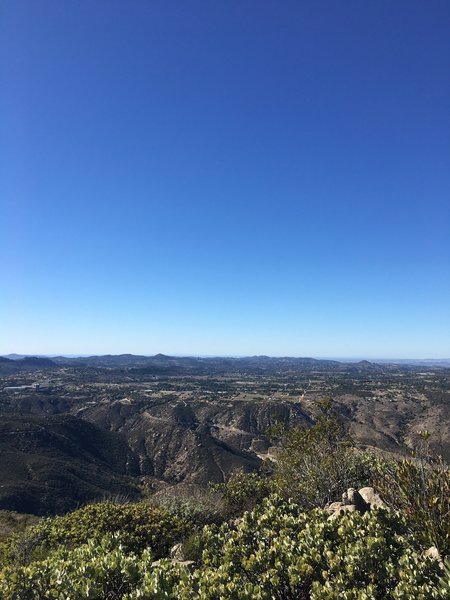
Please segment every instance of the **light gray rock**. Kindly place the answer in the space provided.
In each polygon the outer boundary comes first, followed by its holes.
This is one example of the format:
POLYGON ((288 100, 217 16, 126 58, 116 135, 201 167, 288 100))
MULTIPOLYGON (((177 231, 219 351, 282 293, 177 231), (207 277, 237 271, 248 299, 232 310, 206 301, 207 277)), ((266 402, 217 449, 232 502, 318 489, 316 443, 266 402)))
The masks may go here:
MULTIPOLYGON (((194 562, 196 561, 186 560, 182 560, 170 559, 171 564, 176 565, 180 565, 188 567, 194 567, 196 563, 194 562)), ((160 559, 152 562, 152 567, 156 567, 161 565, 165 559, 160 559)))
POLYGON ((359 490, 359 494, 366 503, 371 507, 375 506, 380 507, 386 507, 386 505, 378 494, 374 490, 372 487, 366 487, 359 490))
POLYGON ((353 488, 348 488, 348 490, 342 494, 342 502, 345 504, 354 504, 354 501, 353 501, 356 490, 353 488))
POLYGON ((430 547, 424 552, 424 556, 433 558, 437 560, 441 560, 441 557, 439 552, 435 545, 430 547))
POLYGON ((357 490, 353 488, 350 488, 342 495, 344 504, 355 505, 357 510, 362 514, 363 514, 369 510, 369 506, 357 490))
POLYGON ((432 546, 424 552, 424 556, 438 561, 441 567, 444 569, 445 567, 444 563, 440 554, 439 551, 436 546, 432 546))
POLYGON ((338 511, 346 505, 342 502, 332 502, 327 508, 327 510, 331 513, 338 511))
POLYGON ((181 543, 178 543, 171 548, 169 554, 171 559, 177 561, 183 561, 184 559, 183 551, 183 547, 181 543))
POLYGON ((328 518, 328 520, 332 520, 336 519, 339 515, 345 512, 353 512, 357 511, 355 505, 342 505, 342 506, 333 512, 328 518))

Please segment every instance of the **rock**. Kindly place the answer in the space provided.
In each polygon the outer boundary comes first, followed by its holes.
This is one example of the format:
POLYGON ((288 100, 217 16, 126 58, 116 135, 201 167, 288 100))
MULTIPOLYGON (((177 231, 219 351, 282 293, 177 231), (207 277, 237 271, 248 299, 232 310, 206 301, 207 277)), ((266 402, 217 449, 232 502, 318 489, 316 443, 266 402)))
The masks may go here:
POLYGON ((364 499, 358 491, 353 488, 349 488, 347 491, 347 496, 349 500, 349 504, 354 504, 359 512, 363 514, 369 510, 369 505, 364 499))
MULTIPOLYGON (((345 512, 353 512, 357 511, 355 505, 342 505, 342 506, 333 512, 328 518, 328 520, 333 520, 339 516, 341 514, 345 512)), ((338 504, 342 504, 340 503, 335 503, 338 504)))
POLYGON ((378 494, 377 494, 372 487, 367 487, 359 489, 359 494, 362 498, 369 506, 370 508, 374 506, 381 507, 386 507, 386 505, 378 494))
POLYGON ((444 568, 444 564, 441 556, 436 546, 432 546, 424 552, 424 556, 438 561, 442 568, 444 568))
MULTIPOLYGON (((170 559, 170 563, 174 565, 181 565, 189 568, 191 567, 195 567, 195 561, 187 560, 182 560, 170 559)), ((157 567, 161 565, 165 559, 160 559, 152 562, 152 567, 157 567)))
POLYGON ((357 490, 353 488, 349 488, 346 493, 342 496, 344 504, 349 505, 355 505, 357 510, 362 514, 363 514, 369 510, 369 506, 357 490))
POLYGON ((184 559, 183 550, 183 546, 180 542, 171 548, 169 554, 170 558, 175 561, 183 561, 184 559))
POLYGON ((342 500, 343 504, 352 504, 351 499, 350 501, 349 494, 351 496, 355 490, 353 489, 355 488, 349 488, 347 491, 342 494, 342 500))
POLYGON ((327 506, 326 510, 331 513, 329 519, 335 519, 341 512, 352 512, 357 511, 361 514, 363 514, 369 510, 373 506, 386 506, 378 494, 376 494, 372 488, 367 487, 358 491, 354 488, 350 488, 342 494, 342 502, 334 502, 327 506))
POLYGON ((334 502, 332 503, 325 509, 331 513, 338 511, 344 507, 346 505, 342 502, 334 502))

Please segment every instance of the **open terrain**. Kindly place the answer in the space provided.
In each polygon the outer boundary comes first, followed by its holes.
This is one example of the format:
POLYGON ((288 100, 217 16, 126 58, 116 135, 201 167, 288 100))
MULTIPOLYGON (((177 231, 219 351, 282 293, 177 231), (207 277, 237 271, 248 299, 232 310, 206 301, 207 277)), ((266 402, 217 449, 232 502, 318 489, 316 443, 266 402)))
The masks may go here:
POLYGON ((269 428, 277 423, 308 426, 314 423, 317 401, 326 396, 332 398, 334 407, 358 445, 402 455, 410 453, 418 431, 430 430, 432 450, 450 461, 450 368, 444 364, 375 364, 365 361, 357 363, 295 358, 182 358, 159 355, 152 357, 124 355, 80 358, 3 358, 0 362, 0 508, 36 514, 63 513, 86 502, 109 497, 136 498, 142 489, 157 490, 167 485, 184 484, 203 486, 210 481, 221 482, 234 469, 256 470, 265 458, 272 458, 269 428))

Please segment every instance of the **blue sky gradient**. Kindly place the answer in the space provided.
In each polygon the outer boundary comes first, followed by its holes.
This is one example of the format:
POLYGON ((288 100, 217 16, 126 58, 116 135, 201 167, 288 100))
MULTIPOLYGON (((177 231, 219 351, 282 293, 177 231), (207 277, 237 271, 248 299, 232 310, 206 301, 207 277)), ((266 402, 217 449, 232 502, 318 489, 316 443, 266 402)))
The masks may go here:
POLYGON ((101 353, 236 354, 430 358, 450 356, 450 5, 447 0, 308 1, 147 1, 4 0, 0 6, 0 241, 2 264, 0 304, 0 353, 101 353))

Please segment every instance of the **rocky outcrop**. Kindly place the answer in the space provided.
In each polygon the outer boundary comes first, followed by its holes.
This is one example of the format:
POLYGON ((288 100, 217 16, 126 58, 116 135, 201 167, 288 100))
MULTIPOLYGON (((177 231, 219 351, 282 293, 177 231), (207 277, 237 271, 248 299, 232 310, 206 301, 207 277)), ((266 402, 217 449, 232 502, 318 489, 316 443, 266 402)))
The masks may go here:
POLYGON ((372 487, 365 487, 360 489, 358 493, 369 507, 370 508, 376 506, 381 507, 385 507, 386 505, 378 494, 377 494, 372 487))
POLYGON ((374 489, 370 487, 366 487, 359 490, 352 488, 343 493, 341 502, 334 502, 328 505, 326 508, 330 513, 330 519, 334 519, 344 512, 351 512, 358 511, 361 515, 368 511, 373 507, 387 507, 379 495, 375 493, 374 489))

